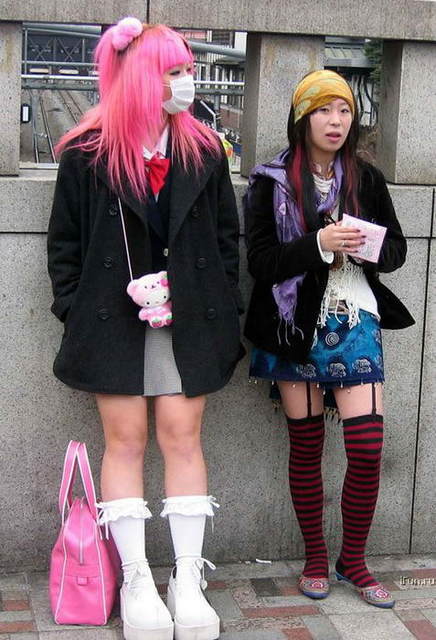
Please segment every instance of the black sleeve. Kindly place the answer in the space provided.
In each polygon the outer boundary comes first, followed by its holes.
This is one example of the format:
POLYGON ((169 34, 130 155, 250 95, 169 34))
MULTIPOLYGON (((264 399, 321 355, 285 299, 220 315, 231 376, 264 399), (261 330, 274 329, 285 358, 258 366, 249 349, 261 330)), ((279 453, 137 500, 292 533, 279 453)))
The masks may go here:
POLYGON ((248 267, 251 274, 254 278, 273 284, 282 282, 287 279, 312 270, 317 270, 326 266, 320 255, 317 242, 317 231, 308 232, 301 237, 286 243, 279 242, 276 229, 273 207, 273 192, 274 182, 271 178, 262 177, 257 179, 247 192, 245 199, 245 209, 246 231, 248 254, 248 267))
POLYGON ((383 243, 377 267, 378 271, 383 272, 391 272, 402 266, 406 258, 407 248, 407 244, 393 206, 392 200, 383 175, 380 171, 375 170, 375 175, 377 199, 377 214, 376 219, 377 223, 386 227, 387 231, 383 243))
POLYGON ((62 153, 58 171, 53 204, 49 223, 47 241, 48 263, 48 271, 51 279, 54 299, 51 309, 54 314, 63 322, 68 314, 80 277, 82 266, 81 254, 80 209, 80 194, 78 168, 76 162, 77 150, 67 150, 62 153))
POLYGON ((235 196, 231 181, 227 157, 223 149, 222 155, 218 185, 218 207, 217 230, 219 248, 221 257, 228 280, 240 315, 244 312, 244 306, 242 296, 238 286, 239 278, 239 220, 235 196))

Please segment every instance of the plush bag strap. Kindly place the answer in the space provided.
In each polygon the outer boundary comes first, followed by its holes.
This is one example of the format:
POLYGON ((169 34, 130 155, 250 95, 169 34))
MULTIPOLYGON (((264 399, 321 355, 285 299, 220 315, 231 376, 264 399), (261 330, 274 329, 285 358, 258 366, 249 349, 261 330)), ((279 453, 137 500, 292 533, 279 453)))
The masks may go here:
POLYGON ((124 217, 124 214, 120 198, 118 196, 118 203, 120 214, 121 221, 124 240, 129 271, 131 282, 133 279, 133 275, 131 263, 130 254, 128 246, 127 236, 124 217))
POLYGON ((76 441, 70 441, 67 450, 65 457, 61 486, 59 494, 59 510, 64 525, 66 508, 71 508, 72 502, 72 492, 78 465, 90 512, 95 520, 97 520, 96 498, 94 484, 91 473, 87 451, 85 443, 80 443, 76 441))

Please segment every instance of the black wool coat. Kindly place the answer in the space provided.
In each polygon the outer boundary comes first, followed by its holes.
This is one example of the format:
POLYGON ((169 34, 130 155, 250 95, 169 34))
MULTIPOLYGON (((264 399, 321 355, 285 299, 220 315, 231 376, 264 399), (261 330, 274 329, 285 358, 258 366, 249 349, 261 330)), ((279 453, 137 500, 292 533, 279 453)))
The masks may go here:
MULTIPOLYGON (((130 279, 116 194, 111 189, 105 166, 91 167, 89 155, 77 149, 67 149, 61 157, 48 233, 48 267, 54 292, 53 312, 65 325, 61 346, 54 363, 54 373, 60 380, 74 388, 100 393, 142 395, 143 385, 145 331, 154 330, 138 319, 139 308, 125 292, 130 279)), ((173 348, 184 391, 188 397, 216 391, 226 384, 244 351, 240 341, 239 314, 243 311, 241 295, 238 287, 239 227, 235 200, 226 158, 224 152, 218 157, 207 154, 200 172, 184 171, 176 161, 172 162, 168 202, 168 252, 167 265, 173 309, 173 348)), ((134 278, 153 272, 152 249, 146 204, 128 192, 122 200, 134 278)))
MULTIPOLYGON (((246 233, 248 249, 248 268, 255 281, 246 319, 245 336, 257 347, 281 356, 291 361, 303 363, 307 360, 328 279, 329 265, 322 260, 318 248, 316 236, 323 223, 320 216, 310 224, 306 235, 287 243, 280 243, 277 236, 273 206, 273 179, 266 177, 256 179, 246 213, 246 233), (272 294, 272 285, 302 273, 307 273, 298 291, 295 324, 302 331, 292 334, 279 319, 278 310, 272 294)), ((379 279, 378 272, 391 272, 399 268, 405 261, 407 246, 382 173, 370 164, 359 162, 360 178, 359 199, 362 219, 388 227, 377 264, 366 262, 362 265, 368 281, 377 301, 381 328, 400 329, 414 324, 414 320, 404 305, 379 279)))

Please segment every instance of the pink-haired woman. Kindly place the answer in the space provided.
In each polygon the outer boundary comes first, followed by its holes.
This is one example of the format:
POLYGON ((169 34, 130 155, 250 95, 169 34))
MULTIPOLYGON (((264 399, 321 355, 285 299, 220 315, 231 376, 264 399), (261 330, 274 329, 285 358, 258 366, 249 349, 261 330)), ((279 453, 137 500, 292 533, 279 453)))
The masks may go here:
POLYGON ((66 326, 54 367, 55 376, 71 387, 95 393, 106 439, 101 478, 101 523, 108 523, 122 560, 124 582, 121 591, 121 612, 126 640, 161 640, 198 638, 213 640, 219 636, 219 618, 203 596, 201 575, 203 566, 202 549, 206 516, 213 516, 214 499, 207 493, 207 474, 199 436, 206 395, 225 386, 243 352, 240 342, 239 317, 242 307, 238 284, 238 218, 225 154, 215 133, 194 119, 188 110, 194 99, 193 56, 184 37, 163 25, 145 25, 134 18, 126 18, 105 32, 96 49, 99 79, 100 102, 58 144, 62 152, 48 236, 48 260, 54 295, 53 312, 66 326), (153 397, 157 438, 164 459, 166 497, 161 515, 168 517, 177 566, 170 576, 167 609, 156 592, 145 551, 145 521, 151 514, 144 499, 143 466, 147 435, 147 398, 153 397), (153 329, 138 319, 138 308, 125 292, 129 281, 143 275, 167 270, 172 306, 172 324, 153 329))

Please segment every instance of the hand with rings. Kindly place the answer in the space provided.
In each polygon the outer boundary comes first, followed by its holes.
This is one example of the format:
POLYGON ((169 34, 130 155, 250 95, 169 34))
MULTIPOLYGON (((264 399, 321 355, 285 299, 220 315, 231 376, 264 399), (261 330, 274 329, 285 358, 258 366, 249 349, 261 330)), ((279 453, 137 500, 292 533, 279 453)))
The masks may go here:
POLYGON ((336 223, 332 223, 323 228, 320 233, 320 240, 321 248, 325 251, 338 251, 347 254, 352 254, 356 252, 361 245, 365 244, 365 237, 358 228, 344 227, 338 222, 336 223))

